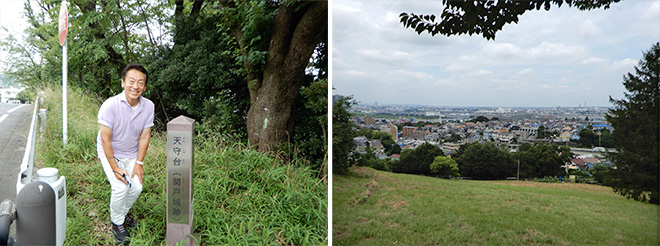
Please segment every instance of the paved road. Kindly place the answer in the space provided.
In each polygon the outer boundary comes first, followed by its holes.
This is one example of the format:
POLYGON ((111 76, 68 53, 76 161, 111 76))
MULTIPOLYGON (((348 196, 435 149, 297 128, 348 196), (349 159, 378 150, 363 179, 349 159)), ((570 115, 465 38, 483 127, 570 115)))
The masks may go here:
POLYGON ((33 105, 24 105, 6 104, 0 103, 0 201, 9 198, 16 201, 16 185, 17 177, 23 157, 33 110, 33 105))

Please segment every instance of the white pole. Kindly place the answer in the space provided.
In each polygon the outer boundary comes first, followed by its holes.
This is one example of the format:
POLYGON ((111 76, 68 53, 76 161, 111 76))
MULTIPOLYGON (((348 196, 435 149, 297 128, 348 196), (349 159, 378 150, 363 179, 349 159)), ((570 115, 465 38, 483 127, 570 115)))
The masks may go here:
POLYGON ((68 132, 67 127, 67 93, 67 59, 67 47, 68 41, 65 41, 64 45, 62 46, 63 48, 63 58, 62 69, 63 87, 62 85, 63 95, 63 144, 66 145, 67 143, 67 136, 68 132))

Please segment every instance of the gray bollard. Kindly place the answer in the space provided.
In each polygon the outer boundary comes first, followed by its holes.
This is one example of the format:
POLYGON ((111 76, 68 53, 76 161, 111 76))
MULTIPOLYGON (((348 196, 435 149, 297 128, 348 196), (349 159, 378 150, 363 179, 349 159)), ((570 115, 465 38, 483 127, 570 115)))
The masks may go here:
POLYGON ((22 245, 56 245, 56 220, 55 193, 49 184, 41 181, 34 181, 22 188, 17 197, 16 207, 17 213, 16 230, 17 236, 16 241, 22 245))

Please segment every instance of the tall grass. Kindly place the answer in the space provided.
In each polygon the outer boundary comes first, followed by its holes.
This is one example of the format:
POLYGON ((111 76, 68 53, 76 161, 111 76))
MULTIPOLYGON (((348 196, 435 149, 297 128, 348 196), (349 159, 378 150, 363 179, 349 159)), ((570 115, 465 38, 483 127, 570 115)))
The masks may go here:
POLYGON ((378 171, 370 168, 361 167, 352 169, 348 175, 333 175, 333 245, 658 245, 658 206, 626 199, 616 194, 608 187, 585 184, 551 183, 508 181, 487 181, 453 180, 378 171))
MULTIPOLYGON (((295 161, 283 162, 270 155, 257 152, 246 147, 241 143, 227 140, 230 136, 206 132, 198 132, 195 138, 194 189, 193 196, 194 230, 202 245, 308 245, 327 244, 327 185, 314 176, 314 172, 295 161)), ((67 224, 66 245, 108 245, 114 241, 109 220, 109 205, 110 187, 96 154, 96 137, 98 129, 96 117, 100 104, 99 100, 90 97, 76 88, 70 88, 68 96, 68 144, 63 147, 62 140, 61 88, 44 88, 46 107, 48 111, 48 126, 43 138, 37 142, 37 167, 56 167, 67 180, 67 224)), ((166 219, 166 140, 164 132, 153 132, 145 162, 145 178, 142 194, 130 212, 139 220, 138 227, 131 230, 131 244, 136 245, 159 245, 165 243, 166 219)))

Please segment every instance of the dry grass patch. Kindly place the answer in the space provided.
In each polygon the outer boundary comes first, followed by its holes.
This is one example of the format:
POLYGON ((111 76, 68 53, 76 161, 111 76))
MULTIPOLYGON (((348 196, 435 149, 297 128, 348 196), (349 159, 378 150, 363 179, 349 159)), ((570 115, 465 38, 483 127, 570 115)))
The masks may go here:
POLYGON ((398 211, 408 206, 409 206, 409 202, 401 200, 399 201, 382 201, 378 202, 377 207, 379 209, 384 205, 385 205, 390 208, 390 211, 395 212, 393 211, 398 211))

